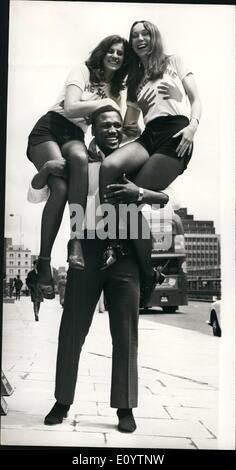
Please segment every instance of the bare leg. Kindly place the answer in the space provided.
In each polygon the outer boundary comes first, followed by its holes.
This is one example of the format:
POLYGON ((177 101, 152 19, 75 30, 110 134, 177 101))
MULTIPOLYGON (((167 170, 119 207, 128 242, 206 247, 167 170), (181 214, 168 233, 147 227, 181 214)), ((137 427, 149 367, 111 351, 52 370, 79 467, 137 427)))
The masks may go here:
POLYGON ((33 304, 35 319, 37 322, 39 319, 38 315, 39 311, 39 302, 35 301, 33 304))
MULTIPOLYGON (((176 178, 183 170, 184 162, 162 154, 153 154, 143 166, 133 180, 135 184, 150 190, 159 191, 166 189, 176 178)), ((153 270, 151 260, 152 243, 151 239, 143 239, 140 237, 133 241, 138 258, 141 267, 142 273, 144 273, 145 277, 149 277, 153 270)), ((148 222, 143 220, 139 220, 139 224, 148 222)), ((140 224, 138 228, 141 228, 140 224)))
POLYGON ((136 142, 131 143, 126 145, 115 151, 104 160, 100 168, 99 181, 100 201, 104 204, 104 194, 105 194, 107 185, 116 182, 124 173, 131 174, 138 171, 149 159, 149 155, 143 146, 136 142))
MULTIPOLYGON (((81 206, 85 213, 86 208, 88 188, 88 157, 87 150, 83 142, 77 141, 70 141, 63 145, 62 150, 63 157, 67 160, 69 168, 69 176, 68 199, 69 204, 77 204, 81 206)), ((79 231, 80 231, 82 227, 83 219, 80 224, 79 231)))
MULTIPOLYGON (((50 263, 50 259, 52 248, 60 226, 67 198, 67 183, 65 179, 57 177, 51 175, 48 179, 48 185, 50 189, 50 195, 45 205, 42 216, 41 225, 41 230, 40 257, 38 265, 39 277, 41 283, 50 286, 52 283, 52 279, 50 263)), ((34 146, 31 145, 29 149, 30 157, 36 168, 38 171, 47 161, 54 160, 59 160, 63 159, 60 149, 56 142, 50 141, 34 146)), ((53 291, 52 294, 47 298, 53 298, 53 291)))
MULTIPOLYGON (((143 146, 136 142, 128 144, 115 151, 104 160, 100 168, 99 181, 100 200, 102 205, 104 202, 104 195, 106 192, 107 185, 116 182, 125 173, 132 173, 137 172, 148 159, 149 155, 143 146)), ((116 260, 116 254, 114 250, 117 249, 117 245, 115 241, 109 241, 108 247, 104 254, 103 265, 102 269, 105 269, 116 260)), ((116 219, 118 222, 118 217, 116 219)))
POLYGON ((69 181, 68 198, 71 222, 71 239, 68 244, 68 259, 70 267, 78 269, 84 269, 85 264, 84 261, 81 244, 79 239, 83 237, 83 224, 87 201, 88 185, 88 157, 87 150, 83 142, 77 141, 70 141, 63 145, 62 149, 63 157, 67 160, 69 168, 69 181))
POLYGON ((65 206, 67 199, 67 192, 68 188, 67 181, 61 178, 57 177, 51 175, 48 179, 48 185, 50 189, 50 195, 46 204, 45 205, 42 217, 41 234, 41 241, 40 256, 45 257, 50 257, 53 245, 57 234, 60 227, 64 211, 65 206), (49 220, 50 222, 49 229, 47 225, 49 220), (53 219, 53 225, 51 222, 53 219))
MULTIPOLYGON (((50 196, 47 202, 46 202, 42 217, 41 228, 41 237, 40 256, 46 257, 50 257, 53 244, 55 240, 62 218, 66 201, 66 197, 67 189, 66 191, 67 184, 65 180, 61 178, 53 176, 50 176, 48 183, 50 190, 50 196), (56 194, 58 189, 59 193, 56 194)), ((46 161, 54 160, 59 160, 63 159, 60 149, 56 142, 49 141, 35 146, 30 145, 30 157, 36 168, 39 171, 46 161)))

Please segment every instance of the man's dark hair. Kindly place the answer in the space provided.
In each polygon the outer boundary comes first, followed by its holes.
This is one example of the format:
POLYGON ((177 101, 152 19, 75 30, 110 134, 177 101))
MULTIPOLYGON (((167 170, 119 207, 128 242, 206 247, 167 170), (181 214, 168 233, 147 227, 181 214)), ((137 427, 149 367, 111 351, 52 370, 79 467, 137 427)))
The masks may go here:
POLYGON ((110 105, 106 105, 108 106, 104 106, 95 111, 91 114, 90 119, 92 126, 94 126, 98 117, 101 113, 108 112, 116 112, 120 117, 123 123, 123 119, 121 114, 120 111, 114 108, 110 105))
POLYGON ((33 263, 33 265, 37 264, 38 260, 34 260, 33 263))

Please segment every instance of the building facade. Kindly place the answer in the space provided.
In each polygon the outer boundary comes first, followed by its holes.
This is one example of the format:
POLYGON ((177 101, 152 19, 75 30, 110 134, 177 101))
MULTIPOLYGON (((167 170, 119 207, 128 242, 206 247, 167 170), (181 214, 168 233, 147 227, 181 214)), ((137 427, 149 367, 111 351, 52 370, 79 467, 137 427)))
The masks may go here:
POLYGON ((29 271, 32 269, 31 256, 31 250, 30 250, 22 245, 18 245, 8 244, 6 247, 6 259, 5 264, 6 282, 8 283, 19 275, 23 283, 23 289, 25 286, 25 280, 29 271))
POLYGON ((198 277, 205 278, 220 278, 220 236, 215 233, 214 221, 194 220, 193 215, 187 213, 187 208, 182 208, 175 212, 181 217, 181 219, 183 224, 185 237, 186 257, 187 261, 188 275, 189 279, 198 277))

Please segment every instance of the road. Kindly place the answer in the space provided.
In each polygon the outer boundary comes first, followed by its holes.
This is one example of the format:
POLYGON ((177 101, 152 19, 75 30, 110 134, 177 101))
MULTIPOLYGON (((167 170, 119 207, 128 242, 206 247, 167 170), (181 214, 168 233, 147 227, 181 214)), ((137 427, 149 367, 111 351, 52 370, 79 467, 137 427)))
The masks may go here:
POLYGON ((145 315, 145 319, 150 319, 152 321, 164 324, 171 326, 179 327, 185 329, 196 331, 208 335, 212 335, 212 328, 205 323, 209 319, 208 312, 210 302, 205 302, 189 301, 189 305, 180 307, 176 313, 170 314, 163 313, 161 308, 155 307, 149 308, 148 313, 140 311, 140 315, 145 315))

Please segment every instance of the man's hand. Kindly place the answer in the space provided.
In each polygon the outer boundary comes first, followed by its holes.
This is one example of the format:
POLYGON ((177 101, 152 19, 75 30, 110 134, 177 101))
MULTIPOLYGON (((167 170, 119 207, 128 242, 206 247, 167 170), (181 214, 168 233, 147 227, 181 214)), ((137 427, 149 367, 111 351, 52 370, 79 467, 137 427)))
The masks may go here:
POLYGON ((163 96, 163 100, 167 100, 172 99, 176 101, 181 102, 183 97, 183 95, 176 85, 172 85, 168 83, 163 81, 164 82, 160 82, 160 83, 157 87, 159 94, 165 95, 163 96))
POLYGON ((128 179, 124 173, 123 175, 120 184, 111 184, 107 186, 107 191, 105 195, 104 194, 104 199, 106 203, 110 203, 115 205, 117 204, 137 202, 139 194, 139 187, 137 186, 129 180, 128 179))
POLYGON ((57 176, 66 179, 68 178, 68 169, 66 160, 62 159, 58 160, 51 160, 45 163, 44 166, 48 173, 50 175, 57 176))
POLYGON ((143 117, 147 114, 150 108, 155 105, 155 101, 156 95, 155 91, 148 88, 143 95, 138 101, 138 104, 141 109, 142 109, 143 117))

